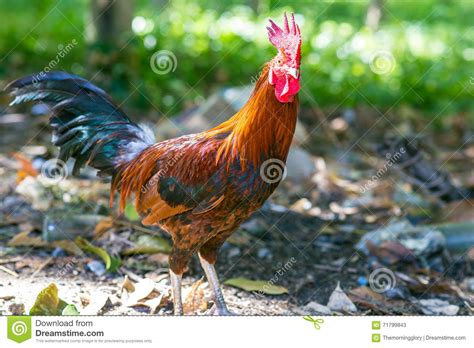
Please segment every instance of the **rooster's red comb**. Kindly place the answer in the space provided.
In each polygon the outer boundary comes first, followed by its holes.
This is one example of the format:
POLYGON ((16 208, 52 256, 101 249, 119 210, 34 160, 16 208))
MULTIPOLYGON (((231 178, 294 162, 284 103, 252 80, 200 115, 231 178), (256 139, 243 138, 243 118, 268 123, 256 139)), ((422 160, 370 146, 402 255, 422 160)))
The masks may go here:
POLYGON ((301 38, 301 34, 300 29, 294 18, 294 14, 291 14, 291 29, 286 12, 284 15, 284 29, 280 28, 273 20, 269 20, 270 24, 271 25, 267 27, 269 39, 273 46, 274 46, 279 50, 284 50, 285 54, 289 55, 293 58, 298 62, 300 58, 301 38))

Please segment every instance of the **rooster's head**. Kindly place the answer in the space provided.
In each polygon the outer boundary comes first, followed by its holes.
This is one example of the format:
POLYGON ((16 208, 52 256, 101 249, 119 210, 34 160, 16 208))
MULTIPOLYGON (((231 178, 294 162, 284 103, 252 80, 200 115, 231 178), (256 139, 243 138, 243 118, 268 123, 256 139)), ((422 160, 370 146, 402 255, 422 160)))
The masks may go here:
POLYGON ((296 24, 293 13, 291 16, 291 26, 285 12, 284 21, 284 25, 282 29, 274 22, 270 19, 270 26, 267 27, 270 42, 278 49, 278 54, 271 61, 269 67, 269 83, 275 86, 275 95, 279 102, 284 103, 292 102, 295 96, 298 92, 300 88, 300 71, 301 49, 301 40, 300 27, 296 24))

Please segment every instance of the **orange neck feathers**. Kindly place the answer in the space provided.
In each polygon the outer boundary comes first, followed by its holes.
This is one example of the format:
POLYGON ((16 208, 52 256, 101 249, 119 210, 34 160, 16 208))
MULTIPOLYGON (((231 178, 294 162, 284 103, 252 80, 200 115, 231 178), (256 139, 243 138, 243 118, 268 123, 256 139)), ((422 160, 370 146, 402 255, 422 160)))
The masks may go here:
POLYGON ((250 163, 256 167, 260 165, 265 159, 274 158, 285 161, 293 138, 296 122, 298 103, 297 95, 292 103, 280 103, 276 98, 274 88, 268 81, 269 68, 267 64, 264 68, 256 84, 254 91, 244 107, 228 120, 204 133, 208 137, 229 133, 220 148, 217 155, 217 163, 222 158, 232 159, 239 159, 243 169, 250 163))
MULTIPOLYGON (((216 159, 216 166, 221 160, 230 165, 235 160, 239 160, 243 170, 251 163, 257 169, 265 159, 273 158, 285 161, 291 144, 295 128, 298 104, 297 95, 292 103, 281 103, 276 99, 274 87, 268 83, 268 64, 263 70, 261 75, 250 98, 243 108, 227 121, 208 131, 201 133, 203 137, 216 139, 220 135, 227 135, 218 148, 216 159)), ((141 190, 155 172, 157 163, 163 156, 163 150, 167 149, 159 148, 159 143, 147 149, 125 166, 121 168, 113 179, 111 193, 111 206, 112 204, 115 190, 120 189, 120 208, 123 212, 127 198, 134 192, 138 203, 141 190)))

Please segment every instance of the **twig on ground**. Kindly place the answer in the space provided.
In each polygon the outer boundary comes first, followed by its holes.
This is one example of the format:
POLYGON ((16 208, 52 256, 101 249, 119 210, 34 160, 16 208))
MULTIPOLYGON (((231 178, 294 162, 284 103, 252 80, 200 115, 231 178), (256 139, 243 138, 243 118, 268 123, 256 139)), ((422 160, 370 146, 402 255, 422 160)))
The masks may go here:
POLYGON ((13 263, 14 263, 18 261, 22 260, 22 257, 14 257, 14 258, 2 260, 0 260, 0 265, 4 264, 13 263))
POLYGON ((19 277, 18 273, 16 273, 16 272, 5 267, 0 265, 0 271, 2 271, 13 276, 18 277, 19 277))
POLYGON ((36 276, 36 275, 40 272, 51 262, 52 258, 53 257, 50 257, 46 259, 46 261, 41 264, 34 272, 31 276, 32 277, 36 276))

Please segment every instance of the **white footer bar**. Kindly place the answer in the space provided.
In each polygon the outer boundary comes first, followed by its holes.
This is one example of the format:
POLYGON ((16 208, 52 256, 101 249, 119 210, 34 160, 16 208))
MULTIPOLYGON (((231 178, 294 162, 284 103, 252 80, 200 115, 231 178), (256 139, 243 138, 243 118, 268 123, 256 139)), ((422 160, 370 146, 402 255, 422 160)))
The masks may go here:
POLYGON ((435 347, 474 347, 474 317, 309 317, 305 319, 301 317, 164 317, 150 316, 102 317, 72 316, 70 317, 0 317, 0 347, 24 347, 36 346, 51 347, 89 347, 127 345, 150 347, 224 347, 228 348, 259 347, 313 347, 317 344, 338 345, 347 344, 347 347, 435 347))

